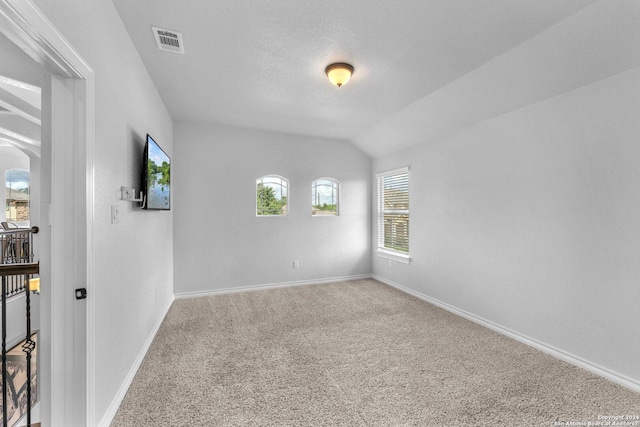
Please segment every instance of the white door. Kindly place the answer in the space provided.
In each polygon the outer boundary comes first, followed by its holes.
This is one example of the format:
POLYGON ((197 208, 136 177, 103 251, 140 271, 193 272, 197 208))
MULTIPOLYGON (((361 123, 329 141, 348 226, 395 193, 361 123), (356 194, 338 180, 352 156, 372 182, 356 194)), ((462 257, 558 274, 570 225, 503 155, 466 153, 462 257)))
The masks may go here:
POLYGON ((50 276, 50 300, 43 300, 43 306, 50 306, 51 310, 48 316, 42 316, 42 328, 45 336, 50 336, 50 356, 51 426, 86 426, 86 377, 87 359, 86 327, 87 299, 76 299, 75 289, 87 288, 86 269, 87 246, 86 241, 85 210, 86 198, 83 171, 78 169, 78 163, 84 161, 84 150, 79 149, 73 142, 82 137, 83 129, 75 117, 85 109, 75 93, 75 80, 52 76, 50 90, 50 111, 46 113, 46 108, 43 102, 43 164, 50 162, 50 200, 46 203, 51 226, 42 228, 49 231, 51 263, 43 265, 43 273, 50 276), (46 136, 46 129, 50 129, 50 134, 46 136), (44 148, 50 144, 50 151, 44 148))

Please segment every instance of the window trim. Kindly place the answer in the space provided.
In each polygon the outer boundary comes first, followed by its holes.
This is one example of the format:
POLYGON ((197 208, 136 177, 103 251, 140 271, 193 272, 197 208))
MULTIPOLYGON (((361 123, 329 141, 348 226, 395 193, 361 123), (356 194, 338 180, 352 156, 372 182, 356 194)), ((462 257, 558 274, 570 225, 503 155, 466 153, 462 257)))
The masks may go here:
MULTIPOLYGON (((336 194, 336 213, 333 215, 314 215, 312 211, 311 216, 312 218, 321 217, 328 217, 326 218, 336 217, 340 216, 341 192, 341 183, 337 179, 329 177, 320 177, 312 180, 311 186, 313 195, 314 183, 321 180, 330 181, 335 184, 336 194)), ((313 199, 312 202, 313 203, 313 199)))
MULTIPOLYGON (((381 178, 396 175, 407 173, 409 176, 408 187, 410 183, 410 166, 379 172, 376 173, 376 183, 375 187, 376 191, 377 216, 376 220, 377 224, 376 228, 377 234, 376 248, 375 253, 380 257, 407 264, 409 264, 411 260, 410 252, 407 253, 380 246, 380 242, 384 240, 384 226, 381 227, 381 220, 382 216, 385 212, 382 208, 382 201, 380 197, 380 192, 381 178)), ((394 210, 385 211, 388 213, 405 213, 410 217, 410 209, 405 210, 394 210)))
POLYGON ((290 210, 290 190, 289 192, 290 185, 290 181, 285 177, 280 175, 274 174, 267 174, 256 179, 254 185, 255 211, 255 215, 257 218, 270 217, 288 217, 290 210), (286 209, 286 213, 278 215, 258 215, 258 201, 257 194, 258 182, 270 177, 277 178, 281 179, 282 181, 286 182, 286 188, 287 192, 286 199, 287 197, 286 209))
MULTIPOLYGON (((18 209, 16 205, 16 216, 15 218, 10 215, 10 206, 11 201, 17 202, 17 199, 12 198, 11 194, 7 194, 6 190, 12 189, 11 185, 8 188, 5 184, 6 189, 3 193, 7 202, 10 202, 3 207, 9 215, 5 215, 5 220, 11 222, 16 223, 21 226, 30 224, 31 220, 31 204, 32 198, 31 189, 32 191, 31 182, 31 170, 19 167, 16 167, 5 170, 4 182, 9 182, 8 177, 12 172, 26 172, 28 181, 27 190, 27 210, 28 220, 19 220, 17 216, 18 209)), ((15 192, 20 192, 19 190, 15 190, 15 192)), ((11 181, 11 183, 19 181, 11 181)))
POLYGON ((385 249, 378 248, 375 252, 380 257, 406 264, 409 264, 411 261, 411 257, 407 254, 402 253, 397 251, 390 250, 385 248, 385 249))

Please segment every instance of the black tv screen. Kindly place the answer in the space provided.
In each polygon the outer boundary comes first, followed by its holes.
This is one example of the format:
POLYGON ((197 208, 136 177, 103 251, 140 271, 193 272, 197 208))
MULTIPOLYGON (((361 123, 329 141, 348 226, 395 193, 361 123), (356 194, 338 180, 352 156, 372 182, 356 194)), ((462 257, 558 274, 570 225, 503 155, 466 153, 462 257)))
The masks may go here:
POLYGON ((170 210, 170 176, 171 160, 150 135, 147 135, 144 157, 144 193, 146 196, 146 201, 145 208, 153 210, 170 210))

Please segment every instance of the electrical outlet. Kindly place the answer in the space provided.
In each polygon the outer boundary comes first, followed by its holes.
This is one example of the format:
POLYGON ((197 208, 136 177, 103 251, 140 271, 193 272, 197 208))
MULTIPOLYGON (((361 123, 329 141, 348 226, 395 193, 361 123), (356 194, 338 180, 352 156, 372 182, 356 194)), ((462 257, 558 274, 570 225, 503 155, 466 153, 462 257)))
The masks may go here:
POLYGON ((388 260, 388 266, 389 268, 393 268, 393 260, 388 260))
POLYGON ((111 205, 111 223, 114 224, 119 224, 119 206, 117 205, 111 205))
POLYGON ((298 260, 294 260, 293 263, 293 268, 295 269, 299 268, 299 262, 298 260))

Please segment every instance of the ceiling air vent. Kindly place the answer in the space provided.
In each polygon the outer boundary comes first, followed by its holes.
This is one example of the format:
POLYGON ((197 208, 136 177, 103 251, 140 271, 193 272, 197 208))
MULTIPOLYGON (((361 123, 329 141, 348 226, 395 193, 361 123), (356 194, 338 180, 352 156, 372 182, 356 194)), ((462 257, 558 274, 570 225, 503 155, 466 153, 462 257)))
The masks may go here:
POLYGON ((182 34, 176 31, 161 28, 152 26, 152 30, 158 47, 161 50, 168 51, 176 53, 184 54, 184 48, 183 43, 182 34))

